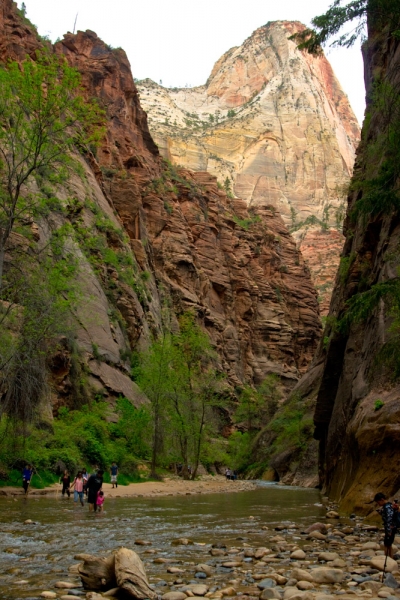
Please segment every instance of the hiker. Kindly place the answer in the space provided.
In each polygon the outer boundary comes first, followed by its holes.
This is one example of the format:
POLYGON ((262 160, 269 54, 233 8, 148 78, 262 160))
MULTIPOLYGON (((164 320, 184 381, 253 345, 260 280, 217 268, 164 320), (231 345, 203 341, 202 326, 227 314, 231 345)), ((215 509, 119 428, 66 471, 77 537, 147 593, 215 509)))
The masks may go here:
POLYGON ((374 496, 374 501, 379 507, 378 511, 381 515, 383 522, 385 533, 384 539, 385 555, 387 557, 393 558, 393 550, 392 546, 397 530, 398 511, 399 507, 397 504, 389 502, 386 497, 381 491, 374 496))
POLYGON ((81 504, 83 507, 84 505, 83 499, 84 493, 84 481, 82 471, 79 471, 77 475, 74 480, 73 484, 70 486, 74 488, 74 502, 78 502, 79 499, 81 504))
POLYGON ((103 512, 104 498, 104 493, 101 489, 97 494, 96 502, 96 506, 99 512, 103 512))
POLYGON ((23 470, 22 474, 22 478, 23 482, 22 484, 25 492, 25 496, 26 494, 27 496, 29 487, 33 473, 33 469, 31 465, 27 464, 23 470))
POLYGON ((111 466, 110 469, 110 474, 112 486, 113 489, 115 484, 115 488, 119 487, 118 486, 117 481, 118 471, 118 467, 114 461, 111 466))
POLYGON ((82 469, 83 487, 83 491, 86 496, 87 496, 87 484, 89 476, 85 467, 82 469))
POLYGON ((98 470, 96 474, 94 474, 89 477, 87 486, 88 490, 88 497, 89 511, 96 511, 97 507, 96 501, 97 499, 97 493, 101 490, 103 482, 103 470, 98 470))
POLYGON ((67 469, 66 468, 60 479, 60 483, 62 483, 62 489, 61 491, 62 495, 67 494, 68 498, 70 497, 71 493, 69 490, 71 483, 71 477, 67 469))

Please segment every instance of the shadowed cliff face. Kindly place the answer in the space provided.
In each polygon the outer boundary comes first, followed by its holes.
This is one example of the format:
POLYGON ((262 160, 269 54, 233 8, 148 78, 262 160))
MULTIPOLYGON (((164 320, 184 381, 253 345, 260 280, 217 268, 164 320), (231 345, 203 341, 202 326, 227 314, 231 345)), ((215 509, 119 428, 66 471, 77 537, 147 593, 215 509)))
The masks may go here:
POLYGON ((166 89, 149 80, 137 83, 142 103, 149 115, 150 130, 163 156, 190 169, 210 171, 223 183, 227 180, 233 191, 250 206, 272 205, 278 210, 306 257, 310 244, 314 247, 309 267, 323 304, 323 314, 327 313, 333 281, 342 247, 341 225, 344 216, 345 188, 351 176, 356 147, 359 140, 359 125, 326 57, 313 57, 297 50, 295 43, 288 40, 290 35, 303 28, 301 23, 278 21, 257 29, 240 47, 230 49, 217 61, 205 86, 189 89, 166 89))
MULTIPOLYGON (((235 386, 245 381, 260 382, 270 372, 281 374, 285 386, 292 387, 311 360, 320 336, 318 303, 308 270, 282 220, 273 207, 261 206, 250 211, 244 201, 231 199, 219 189, 212 175, 176 169, 162 160, 147 127, 147 117, 141 106, 126 55, 122 50, 111 50, 91 31, 68 34, 53 48, 81 72, 87 98, 97 98, 106 113, 106 135, 99 148, 93 149, 80 158, 83 174, 74 173, 66 185, 57 187, 57 195, 68 209, 65 217, 76 230, 75 250, 81 262, 80 278, 85 300, 77 314, 77 342, 88 369, 90 390, 106 394, 110 403, 121 393, 139 405, 144 399, 129 377, 130 364, 123 357, 128 351, 145 348, 162 329, 162 306, 171 305, 173 326, 177 325, 176 316, 188 308, 194 310, 217 350, 220 368, 227 373, 229 385, 235 386), (115 266, 99 253, 90 255, 84 239, 102 235, 111 251, 124 257, 124 266, 115 266)), ((68 348, 62 349, 52 362, 54 378, 53 409, 71 401, 71 358, 68 348)), ((10 15, 3 23, 0 44, 4 48, 14 21, 10 15)), ((43 242, 49 223, 38 223, 38 234, 43 242)), ((21 34, 15 56, 23 56, 25 37, 21 34)))
MULTIPOLYGON (((372 508, 367 504, 378 490, 393 495, 400 487, 400 462, 397 450, 400 437, 399 386, 393 378, 393 372, 383 360, 382 350, 394 334, 389 330, 395 316, 384 296, 366 312, 366 318, 358 321, 351 320, 348 328, 338 328, 333 325, 349 313, 348 301, 376 288, 377 284, 394 281, 398 277, 400 222, 398 211, 380 206, 378 211, 361 214, 355 219, 351 216, 355 206, 363 200, 367 188, 364 184, 377 169, 377 158, 372 146, 385 130, 385 122, 388 117, 383 100, 373 103, 371 92, 374 84, 384 80, 386 89, 400 89, 400 43, 392 36, 380 32, 371 36, 364 49, 366 86, 370 101, 354 172, 359 186, 348 197, 348 215, 345 222, 346 240, 342 256, 342 268, 336 280, 325 336, 325 350, 321 346, 315 359, 315 367, 303 381, 318 389, 315 414, 316 436, 320 441, 320 477, 325 490, 334 500, 340 500, 344 509, 369 512, 372 508)), ((381 197, 387 191, 382 186, 381 197)), ((385 150, 379 161, 385 158, 385 150)))

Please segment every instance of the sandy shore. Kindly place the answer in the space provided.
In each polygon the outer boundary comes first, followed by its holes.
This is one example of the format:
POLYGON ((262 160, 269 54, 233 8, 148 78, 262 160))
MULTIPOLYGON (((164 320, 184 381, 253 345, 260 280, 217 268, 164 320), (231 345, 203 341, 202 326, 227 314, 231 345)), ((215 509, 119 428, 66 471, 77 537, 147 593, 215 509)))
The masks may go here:
MULTIPOLYGON (((257 484, 252 481, 227 481, 225 477, 221 475, 212 476, 211 475, 201 476, 197 481, 187 481, 175 476, 167 477, 159 482, 151 482, 133 483, 126 486, 119 486, 113 489, 111 484, 103 483, 103 490, 108 497, 151 497, 214 493, 227 493, 252 490, 256 488, 257 484)), ((61 493, 61 484, 54 484, 43 489, 30 489, 29 496, 52 496, 61 493)), ((6 487, 0 488, 0 496, 19 496, 24 494, 22 487, 6 487)))

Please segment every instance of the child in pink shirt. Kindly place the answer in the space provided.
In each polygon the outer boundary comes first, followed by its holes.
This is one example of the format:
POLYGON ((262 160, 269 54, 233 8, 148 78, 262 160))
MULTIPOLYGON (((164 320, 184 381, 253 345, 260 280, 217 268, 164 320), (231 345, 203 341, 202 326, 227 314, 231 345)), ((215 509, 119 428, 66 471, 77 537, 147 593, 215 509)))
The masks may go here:
POLYGON ((103 512, 104 498, 104 494, 102 490, 100 490, 97 495, 96 503, 96 507, 99 512, 103 512))

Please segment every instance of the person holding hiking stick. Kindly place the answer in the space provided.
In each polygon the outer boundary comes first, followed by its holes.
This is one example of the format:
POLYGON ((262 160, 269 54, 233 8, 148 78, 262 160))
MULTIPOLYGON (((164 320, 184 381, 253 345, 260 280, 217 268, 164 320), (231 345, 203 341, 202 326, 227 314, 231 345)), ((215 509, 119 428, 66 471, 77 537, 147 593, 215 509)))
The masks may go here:
MULTIPOLYGON (((398 522, 398 513, 399 507, 396 502, 394 503, 389 502, 386 497, 381 491, 374 496, 374 502, 379 506, 378 511, 381 515, 383 522, 385 532, 384 541, 386 559, 388 556, 393 559, 393 550, 392 545, 397 532, 398 522)), ((385 562, 385 569, 386 567, 386 561, 385 562)))
POLYGON ((29 487, 33 473, 33 469, 31 465, 27 464, 29 465, 26 465, 24 469, 23 468, 22 477, 23 483, 22 483, 25 494, 26 496, 28 493, 29 487))

